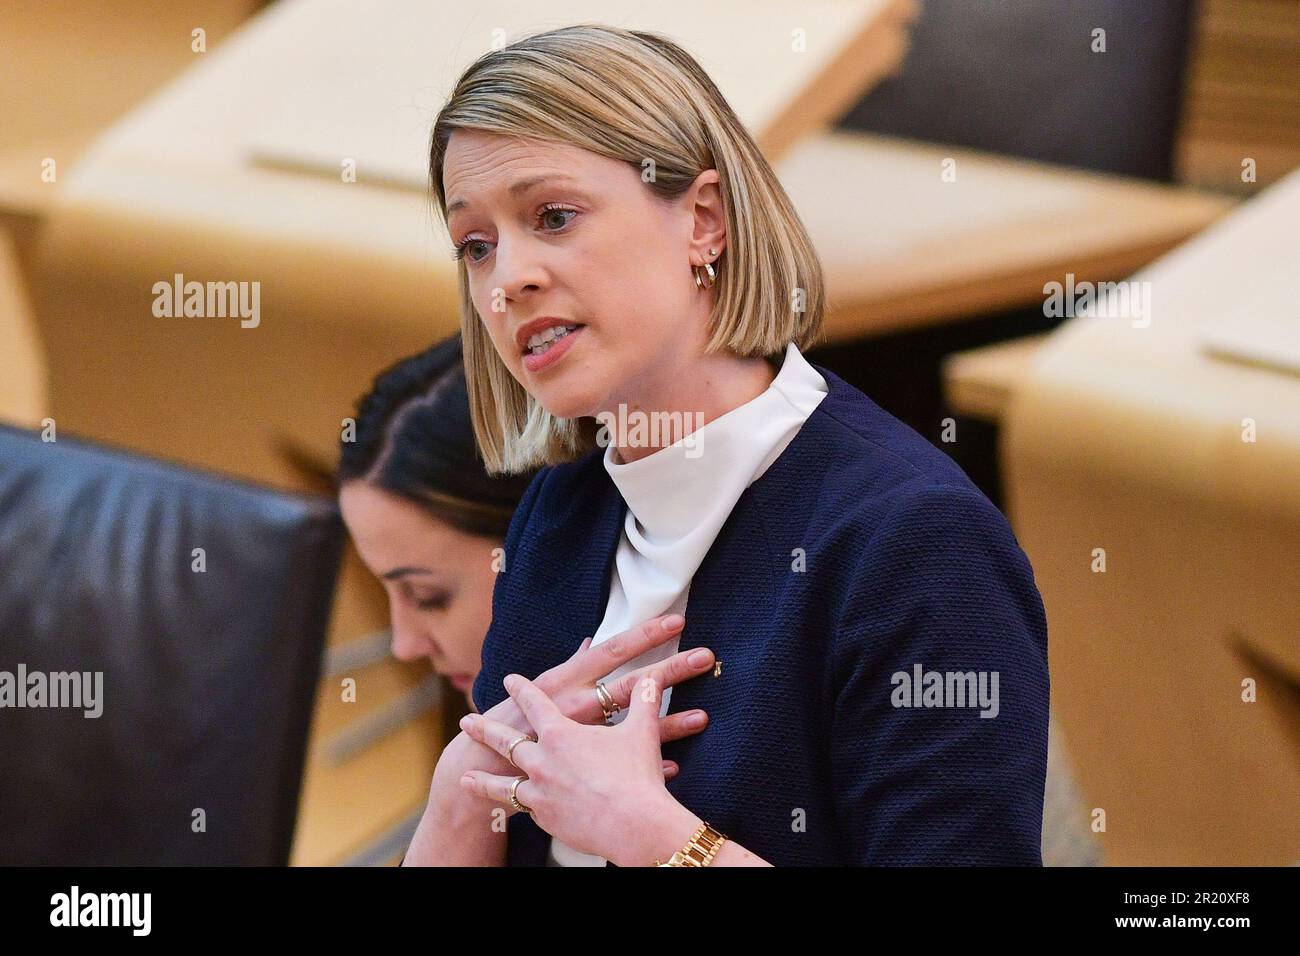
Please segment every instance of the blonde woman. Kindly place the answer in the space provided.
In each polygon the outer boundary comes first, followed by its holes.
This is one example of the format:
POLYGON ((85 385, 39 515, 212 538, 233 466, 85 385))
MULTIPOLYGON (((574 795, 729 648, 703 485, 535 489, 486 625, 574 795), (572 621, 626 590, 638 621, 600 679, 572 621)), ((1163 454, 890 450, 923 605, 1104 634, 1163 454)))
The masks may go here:
MULTIPOLYGON (((773 171, 704 71, 677 45, 655 34, 584 25, 542 33, 481 57, 463 75, 433 127, 431 184, 460 262, 464 351, 475 435, 490 473, 539 469, 510 522, 471 714, 435 769, 429 804, 405 863, 501 865, 731 865, 1038 864, 1048 719, 1046 621, 1031 569, 1004 518, 948 457, 803 352, 818 335, 825 302, 818 256, 773 171), (708 719, 702 733, 662 722, 698 710, 708 719), (697 650, 715 666, 692 672, 681 655, 697 650)), ((865 229, 889 228, 865 210, 846 210, 865 229)))

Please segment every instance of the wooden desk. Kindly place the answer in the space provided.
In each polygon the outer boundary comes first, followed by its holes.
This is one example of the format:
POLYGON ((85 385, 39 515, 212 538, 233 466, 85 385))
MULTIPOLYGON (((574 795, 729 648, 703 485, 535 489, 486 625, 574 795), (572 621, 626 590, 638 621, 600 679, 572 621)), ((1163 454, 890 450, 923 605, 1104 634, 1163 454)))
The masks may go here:
POLYGON ((827 342, 838 342, 1043 301, 1045 284, 1073 273, 1080 282, 1122 278, 1215 221, 1233 206, 1233 200, 1193 190, 874 135, 841 131, 803 142, 776 167, 822 256, 833 305, 826 324, 827 342), (955 182, 942 179, 945 160, 953 160, 955 182))
POLYGON ((1034 357, 1051 336, 1042 333, 951 355, 945 360, 943 374, 945 399, 954 410, 963 415, 992 423, 1000 422, 1013 400, 1019 386, 1030 374, 1034 357))
POLYGON ((1105 860, 1118 865, 1285 865, 1300 860, 1300 704, 1295 693, 1300 673, 1300 389, 1300 375, 1217 358, 1204 346, 1221 328, 1258 323, 1258 341, 1275 334, 1278 353, 1293 350, 1300 335, 1291 280, 1296 260, 1295 224, 1300 218, 1300 173, 1294 173, 1132 278, 1151 285, 1152 319, 1148 326, 1121 318, 1076 318, 1054 332, 1020 377, 1003 417, 1003 474, 1012 525, 1032 562, 1048 615, 1054 708, 1089 805, 1106 811, 1105 860), (1096 571, 1097 549, 1104 549, 1106 570, 1096 571), (1243 700, 1249 680, 1255 700, 1243 700))
POLYGON ((82 0, 9 0, 0 7, 0 62, 23 82, 0 83, 0 114, 4 123, 4 137, 0 147, 0 213, 40 218, 49 207, 82 151, 99 133, 164 83, 208 54, 192 51, 191 30, 202 27, 207 51, 212 51, 261 4, 258 0, 119 0, 111 5, 86 3, 82 0), (56 179, 51 183, 42 179, 42 162, 48 158, 56 161, 56 179))
MULTIPOLYGON (((437 112, 463 69, 494 45, 567 24, 593 22, 664 33, 692 52, 770 160, 783 156, 789 148, 847 111, 867 89, 900 66, 909 40, 907 28, 918 12, 916 0, 721 0, 703 6, 690 0, 550 0, 542 6, 509 0, 485 0, 466 6, 403 1, 389 3, 386 17, 352 3, 335 3, 311 21, 311 43, 302 44, 300 3, 292 1, 266 19, 257 37, 257 59, 248 61, 248 76, 238 82, 257 87, 267 102, 244 117, 249 124, 239 132, 241 152, 257 164, 314 172, 337 182, 342 156, 354 159, 360 180, 428 192, 428 134, 437 112), (277 67, 271 85, 264 84, 267 60, 292 63, 292 71, 277 67), (364 69, 348 69, 350 62, 364 63, 364 69)), ((168 127, 179 117, 165 117, 168 127)))

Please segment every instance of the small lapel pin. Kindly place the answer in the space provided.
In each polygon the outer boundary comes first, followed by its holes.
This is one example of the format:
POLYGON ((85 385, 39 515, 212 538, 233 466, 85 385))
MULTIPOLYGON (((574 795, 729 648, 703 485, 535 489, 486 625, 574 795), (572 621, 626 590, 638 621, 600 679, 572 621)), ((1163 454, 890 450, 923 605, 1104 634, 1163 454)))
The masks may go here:
POLYGON ((722 670, 722 662, 716 659, 713 674, 714 678, 720 678, 722 670))

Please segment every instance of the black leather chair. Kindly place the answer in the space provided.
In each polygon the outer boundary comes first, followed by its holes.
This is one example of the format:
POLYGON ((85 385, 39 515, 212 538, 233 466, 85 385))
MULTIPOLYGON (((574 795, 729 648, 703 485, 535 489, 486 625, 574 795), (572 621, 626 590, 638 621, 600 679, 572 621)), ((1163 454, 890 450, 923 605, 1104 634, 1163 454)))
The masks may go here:
POLYGON ((47 444, 35 433, 0 425, 0 864, 133 865, 284 865, 289 859, 314 698, 344 532, 333 500, 295 496, 59 436, 47 444), (39 702, 35 688, 46 681, 45 706, 16 706, 39 702), (88 674, 85 682, 57 676, 88 674), (27 687, 16 687, 21 669, 27 687))
POLYGON ((1058 0, 923 0, 901 74, 877 85, 840 121, 839 126, 973 148, 1112 173, 1161 180, 1171 179, 1189 42, 1197 6, 1192 0, 1089 0, 1081 3, 1058 0), (1105 29, 1106 52, 1093 52, 1093 30, 1105 29))

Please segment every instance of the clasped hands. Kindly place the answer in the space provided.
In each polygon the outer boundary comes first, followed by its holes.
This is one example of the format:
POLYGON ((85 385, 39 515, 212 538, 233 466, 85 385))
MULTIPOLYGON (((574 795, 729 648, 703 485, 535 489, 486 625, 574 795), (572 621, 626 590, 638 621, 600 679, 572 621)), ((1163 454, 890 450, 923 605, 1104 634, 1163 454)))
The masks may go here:
POLYGON ((680 770, 674 762, 662 760, 661 743, 697 734, 707 726, 707 714, 698 710, 659 717, 663 689, 712 670, 715 656, 705 647, 680 652, 663 661, 636 669, 605 685, 615 704, 629 711, 623 722, 607 727, 595 685, 604 675, 679 634, 684 623, 679 614, 652 619, 593 647, 589 637, 570 659, 530 681, 514 673, 504 681, 509 696, 482 715, 470 714, 460 723, 464 732, 449 745, 434 774, 459 773, 458 785, 467 793, 501 804, 507 814, 515 812, 510 799, 511 786, 524 775, 514 792, 542 829, 575 849, 605 857, 619 864, 645 862, 662 853, 665 840, 675 849, 676 832, 689 826, 684 809, 668 792, 664 784, 680 770), (513 766, 506 756, 514 742, 513 766), (516 743, 524 733, 537 738, 516 743))

